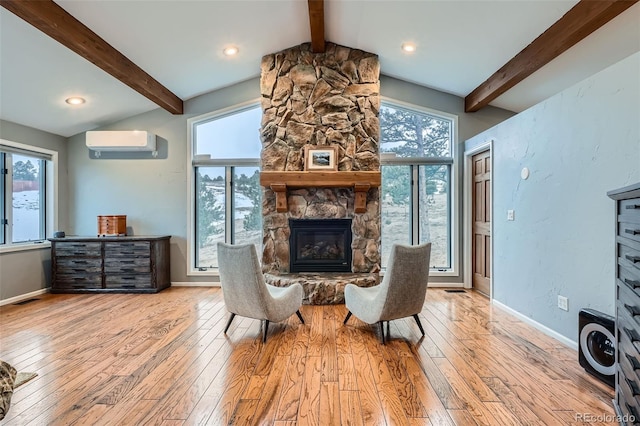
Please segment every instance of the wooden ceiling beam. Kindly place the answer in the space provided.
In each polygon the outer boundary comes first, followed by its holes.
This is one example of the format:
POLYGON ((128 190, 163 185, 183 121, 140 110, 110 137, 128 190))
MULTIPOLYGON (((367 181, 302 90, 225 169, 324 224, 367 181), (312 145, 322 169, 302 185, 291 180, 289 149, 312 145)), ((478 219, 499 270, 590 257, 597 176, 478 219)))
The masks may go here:
POLYGON ((465 112, 475 112, 487 105, 498 97, 595 31, 608 22, 635 4, 639 0, 581 0, 562 17, 473 91, 465 97, 465 112))
POLYGON ((311 34, 311 48, 313 53, 322 53, 325 51, 324 24, 324 0, 308 0, 309 19, 311 34))
POLYGON ((57 4, 51 0, 28 1, 20 0, 1 0, 0 5, 44 33, 91 62, 152 101, 172 114, 183 114, 183 101, 130 60, 57 4))

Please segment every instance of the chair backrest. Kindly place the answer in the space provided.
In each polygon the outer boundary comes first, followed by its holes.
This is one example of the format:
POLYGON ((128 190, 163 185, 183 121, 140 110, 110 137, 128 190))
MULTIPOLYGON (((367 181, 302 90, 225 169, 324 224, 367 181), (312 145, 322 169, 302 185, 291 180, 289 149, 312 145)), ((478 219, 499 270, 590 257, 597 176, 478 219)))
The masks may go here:
POLYGON ((266 305, 271 298, 268 293, 254 244, 233 245, 218 243, 217 248, 220 280, 226 307, 231 312, 243 316, 258 319, 266 319, 266 305))
POLYGON ((386 286, 386 296, 380 320, 389 320, 411 316, 420 312, 424 304, 429 276, 430 266, 431 243, 414 246, 393 245, 388 265, 381 286, 386 286))

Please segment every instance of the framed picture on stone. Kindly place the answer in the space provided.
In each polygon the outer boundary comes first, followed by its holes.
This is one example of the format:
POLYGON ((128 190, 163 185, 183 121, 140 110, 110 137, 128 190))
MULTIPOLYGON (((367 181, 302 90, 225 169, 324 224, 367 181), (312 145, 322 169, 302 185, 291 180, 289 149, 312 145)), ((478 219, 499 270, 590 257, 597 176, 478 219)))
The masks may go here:
POLYGON ((337 151, 336 147, 330 146, 305 146, 305 171, 337 171, 337 151))

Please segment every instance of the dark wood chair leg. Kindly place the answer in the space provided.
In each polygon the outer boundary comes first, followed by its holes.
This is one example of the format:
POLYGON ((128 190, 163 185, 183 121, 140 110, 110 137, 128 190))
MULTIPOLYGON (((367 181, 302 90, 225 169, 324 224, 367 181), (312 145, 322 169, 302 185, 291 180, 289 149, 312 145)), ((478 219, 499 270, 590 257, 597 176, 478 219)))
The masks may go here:
POLYGON ((268 328, 269 324, 269 320, 265 320, 264 329, 263 343, 266 343, 267 337, 268 328))
POLYGON ((386 332, 387 336, 387 340, 389 339, 390 335, 390 321, 387 321, 387 330, 386 332))
POLYGON ((420 321, 418 314, 414 314, 413 317, 415 320, 422 334, 422 336, 425 336, 425 333, 420 321))
POLYGON ((296 313, 299 319, 302 324, 305 324, 304 320, 299 310, 297 311, 296 312, 296 313))
POLYGON ((382 343, 384 346, 385 342, 384 325, 383 321, 379 321, 380 331, 381 331, 382 343))
POLYGON ((348 313, 346 317, 343 322, 343 324, 346 324, 349 319, 352 315, 352 314, 349 310, 348 313))
POLYGON ((224 334, 226 334, 236 314, 232 313, 228 321, 224 330, 224 334))

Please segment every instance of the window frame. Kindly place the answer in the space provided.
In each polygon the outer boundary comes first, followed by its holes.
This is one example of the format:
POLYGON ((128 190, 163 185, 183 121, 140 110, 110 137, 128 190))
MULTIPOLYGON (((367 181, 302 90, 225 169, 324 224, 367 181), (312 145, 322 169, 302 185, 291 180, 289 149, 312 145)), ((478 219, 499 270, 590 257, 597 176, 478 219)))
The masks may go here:
POLYGON ((43 212, 40 218, 40 226, 43 231, 43 238, 38 240, 15 243, 11 242, 12 232, 11 228, 12 200, 10 205, 8 198, 14 192, 6 190, 12 186, 12 177, 8 169, 6 174, 2 174, 1 182, 3 190, 3 195, 0 205, 4 218, 8 220, 8 224, 2 226, 0 245, 0 253, 5 253, 46 248, 50 248, 50 242, 46 239, 52 237, 54 230, 59 227, 58 216, 58 152, 44 148, 8 140, 0 139, 0 147, 2 163, 2 169, 12 158, 12 149, 24 155, 31 155, 42 161, 41 165, 42 169, 39 178, 44 189, 41 193, 40 206, 43 212))
MULTIPOLYGON (((449 209, 448 214, 450 238, 449 248, 450 254, 450 268, 431 268, 430 276, 439 277, 458 277, 460 273, 460 257, 459 252, 460 244, 459 237, 460 227, 459 194, 460 190, 458 186, 459 178, 458 139, 458 116, 426 107, 409 103, 386 97, 381 96, 381 108, 386 105, 410 110, 451 121, 451 136, 450 157, 403 157, 387 156, 380 150, 380 160, 381 168, 386 165, 401 165, 410 166, 411 179, 410 198, 411 235, 412 241, 419 241, 419 203, 414 201, 418 199, 419 192, 416 183, 419 179, 419 166, 426 165, 446 165, 450 167, 449 172, 448 205, 449 209)), ((381 139, 379 145, 383 145, 381 139)))
POLYGON ((234 232, 233 217, 234 206, 233 193, 233 168, 238 167, 261 167, 260 157, 256 159, 234 158, 217 159, 207 158, 199 158, 196 152, 196 127, 201 124, 253 108, 261 108, 261 102, 258 98, 187 119, 187 198, 187 276, 219 277, 218 268, 202 268, 196 267, 197 253, 197 234, 196 230, 197 222, 196 216, 197 212, 196 203, 197 186, 196 171, 197 167, 225 167, 225 242, 230 243, 234 232))

